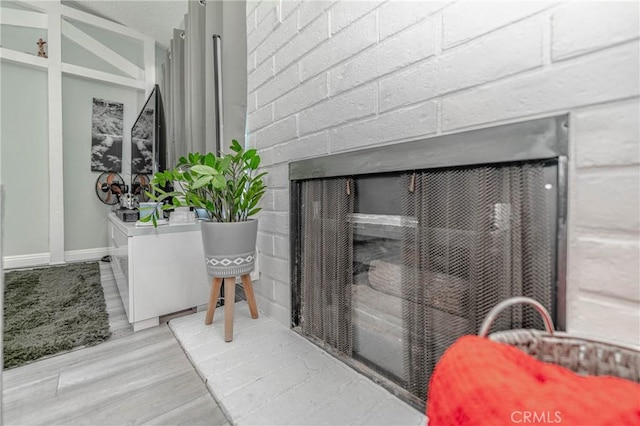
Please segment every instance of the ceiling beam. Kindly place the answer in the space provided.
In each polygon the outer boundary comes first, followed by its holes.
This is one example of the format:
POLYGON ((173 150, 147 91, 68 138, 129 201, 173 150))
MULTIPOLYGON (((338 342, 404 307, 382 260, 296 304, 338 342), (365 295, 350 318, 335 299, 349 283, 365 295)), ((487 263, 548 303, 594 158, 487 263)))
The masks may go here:
POLYGON ((136 79, 144 79, 144 71, 140 68, 116 52, 97 40, 87 34, 66 20, 62 20, 62 35, 66 37, 86 49, 91 53, 104 60, 132 77, 136 79))
POLYGON ((0 24, 5 25, 34 28, 46 29, 48 26, 48 19, 47 14, 35 12, 4 7, 2 7, 0 14, 0 24))
POLYGON ((61 9, 62 13, 62 16, 73 20, 120 34, 134 39, 143 41, 152 40, 151 38, 141 33, 123 25, 113 22, 68 6, 62 5, 61 9))

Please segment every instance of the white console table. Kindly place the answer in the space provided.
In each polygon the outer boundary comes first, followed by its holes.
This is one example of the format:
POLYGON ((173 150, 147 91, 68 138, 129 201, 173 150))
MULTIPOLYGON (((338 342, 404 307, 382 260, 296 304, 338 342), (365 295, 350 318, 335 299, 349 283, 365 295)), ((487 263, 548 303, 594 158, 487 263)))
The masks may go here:
POLYGON ((159 316, 207 304, 210 290, 210 281, 207 275, 199 223, 164 225, 157 227, 138 227, 134 222, 123 222, 113 213, 109 213, 108 220, 109 249, 111 258, 111 265, 128 319, 135 331, 159 325, 159 316))

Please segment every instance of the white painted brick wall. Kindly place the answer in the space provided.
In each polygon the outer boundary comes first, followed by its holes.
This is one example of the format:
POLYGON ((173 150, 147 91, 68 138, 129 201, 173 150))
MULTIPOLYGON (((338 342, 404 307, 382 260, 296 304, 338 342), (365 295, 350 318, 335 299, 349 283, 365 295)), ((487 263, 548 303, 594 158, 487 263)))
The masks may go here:
MULTIPOLYGON (((274 280, 266 274, 261 274, 260 282, 260 286, 254 286, 254 292, 256 293, 256 297, 263 297, 267 299, 272 303, 268 304, 273 304, 275 298, 274 295, 274 280)), ((260 309, 262 310, 264 305, 260 304, 260 309)))
POLYGON ((252 92, 254 93, 248 95, 247 106, 247 113, 250 114, 255 111, 256 111, 257 107, 257 96, 256 92, 252 92))
POLYGON ((248 79, 247 83, 248 87, 248 91, 253 92, 267 81, 274 77, 274 59, 272 58, 264 62, 258 66, 248 75, 248 79))
POLYGON ((377 115, 377 116, 363 121, 347 124, 331 130, 329 134, 329 152, 336 152, 354 149, 390 141, 400 141, 422 136, 435 134, 437 130, 437 104, 435 100, 426 102, 407 108, 377 115))
POLYGON ((288 282, 289 276, 289 262, 285 260, 274 257, 265 256, 265 260, 263 264, 261 259, 261 265, 266 274, 270 276, 274 279, 278 280, 285 283, 288 282))
POLYGON ((301 136, 319 131, 325 128, 347 121, 375 114, 376 110, 377 90, 377 85, 371 84, 344 94, 340 95, 300 112, 299 117, 299 130, 301 136))
POLYGON ((282 324, 289 326, 291 323, 291 313, 290 309, 277 304, 274 300, 270 298, 266 298, 262 295, 256 290, 256 301, 259 309, 278 321, 282 324))
MULTIPOLYGON (((252 13, 254 13, 256 9, 261 2, 261 0, 247 0, 247 9, 246 9, 248 18, 249 17, 251 17, 252 13)), ((249 26, 252 23, 248 23, 249 26)))
POLYGON ((376 1, 342 1, 337 3, 330 9, 331 17, 331 34, 335 34, 347 27, 383 3, 376 1))
POLYGON ((267 256, 274 256, 274 236, 270 234, 262 233, 264 232, 259 232, 257 238, 257 247, 260 253, 267 256))
POLYGON ((613 170, 605 169, 581 170, 577 173, 576 186, 576 203, 573 215, 575 219, 575 225, 584 228, 589 228, 636 232, 640 229, 640 167, 632 166, 613 170))
POLYGON ((274 163, 280 163, 289 161, 315 157, 329 153, 328 142, 328 132, 324 131, 319 133, 314 134, 299 138, 293 143, 287 143, 278 145, 273 147, 274 163))
POLYGON ((248 53, 253 52, 264 40, 268 38, 269 34, 278 22, 276 13, 276 9, 271 9, 268 15, 265 19, 261 21, 253 31, 247 35, 247 41, 248 53))
MULTIPOLYGON (((287 178, 288 173, 287 164, 281 162, 281 163, 269 166, 263 166, 261 171, 269 173, 263 178, 265 184, 269 189, 271 191, 275 191, 278 189, 284 189, 288 187, 287 178)), ((275 199, 272 207, 265 206, 265 211, 268 208, 276 212, 275 199)), ((279 232, 279 228, 273 228, 270 232, 279 232)), ((271 214, 268 210, 265 214, 271 214)), ((273 197, 276 194, 272 194, 273 197)))
POLYGON ((465 88, 492 81, 511 75, 542 66, 542 25, 539 19, 533 19, 518 25, 499 30, 474 42, 446 52, 431 60, 409 68, 405 71, 393 74, 380 80, 380 110, 382 111, 428 99, 465 88), (487 62, 486 56, 499 51, 500 53, 487 62))
POLYGON ((633 2, 449 2, 400 1, 372 2, 289 0, 280 3, 252 2, 247 4, 249 70, 249 142, 260 150, 270 186, 262 206, 259 237, 262 280, 256 287, 260 308, 285 324, 290 324, 288 161, 336 152, 565 113, 571 116, 570 138, 567 300, 567 320, 569 331, 640 346, 640 279, 639 275, 640 235, 640 108, 638 4, 633 2))
POLYGON ((248 115, 248 121, 247 125, 249 132, 254 132, 274 122, 273 114, 274 106, 273 104, 268 104, 262 108, 248 115))
MULTIPOLYGON (((323 14, 314 21, 310 25, 299 32, 298 35, 280 49, 275 57, 276 68, 276 72, 280 72, 292 64, 297 64, 302 55, 311 50, 321 43, 329 38, 329 19, 328 14, 323 14)), ((299 26, 302 19, 302 11, 301 9, 299 20, 299 26)))
POLYGON ((539 1, 522 2, 518 1, 500 2, 458 2, 445 9, 442 15, 444 23, 443 28, 443 47, 448 48, 471 40, 496 29, 511 25, 522 19, 532 15, 551 6, 555 2, 539 1))
POLYGON ((284 94, 285 93, 295 88, 299 83, 299 74, 296 66, 292 66, 287 69, 276 74, 274 78, 266 83, 257 91, 258 107, 261 107, 268 104, 284 94))
POLYGON ((552 56, 555 61, 568 58, 606 47, 638 38, 639 28, 639 4, 635 2, 615 2, 589 2, 585 4, 574 3, 563 6, 552 14, 552 31, 553 35, 552 56), (629 16, 635 16, 637 19, 628 19, 629 16), (575 19, 578 14, 581 19, 575 19))
POLYGON ((288 212, 265 211, 261 213, 260 219, 261 231, 270 233, 271 235, 276 234, 284 235, 288 235, 289 229, 289 221, 288 212))
POLYGON ((610 298, 600 295, 581 293, 575 301, 571 301, 572 323, 570 327, 571 332, 589 337, 601 338, 607 341, 619 342, 636 345, 640 334, 640 322, 638 318, 638 302, 622 300, 618 297, 610 298))
POLYGON ((253 53, 248 55, 247 64, 248 72, 251 73, 256 70, 257 66, 257 61, 256 54, 254 51, 253 53))
POLYGON ((280 2, 269 0, 264 0, 259 3, 255 10, 256 18, 258 25, 273 14, 275 13, 277 17, 277 8, 280 2))
POLYGON ((406 67, 414 63, 430 57, 435 54, 435 32, 437 28, 434 21, 426 20, 415 25, 402 33, 388 39, 361 53, 344 63, 333 68, 330 72, 330 94, 334 95, 375 79, 390 72, 406 67))
POLYGON ((450 1, 436 1, 422 2, 418 8, 411 2, 401 1, 403 2, 388 2, 381 6, 379 10, 379 26, 380 41, 422 20, 451 3, 450 1))
POLYGON ((469 126, 506 120, 557 111, 568 111, 573 108, 637 96, 640 92, 639 71, 639 47, 637 42, 633 42, 568 61, 564 61, 556 67, 546 67, 534 73, 529 73, 482 86, 443 98, 443 130, 451 130, 469 126))
POLYGON ((302 2, 300 9, 299 23, 298 28, 301 29, 305 27, 311 23, 317 20, 321 22, 325 21, 321 18, 326 10, 336 2, 332 1, 326 1, 322 0, 314 1, 309 1, 307 0, 302 2))
POLYGON ((257 21, 256 17, 257 17, 255 10, 247 14, 247 34, 250 34, 256 29, 257 25, 257 21))
POLYGON ((258 147, 262 148, 266 147, 295 138, 297 134, 296 116, 292 116, 271 125, 255 133, 256 141, 258 147))
POLYGON ((285 21, 275 29, 271 35, 256 49, 257 63, 260 64, 272 57, 274 53, 296 35, 297 31, 297 13, 289 16, 286 21, 285 21))
POLYGON ((274 189, 273 193, 274 195, 274 210, 288 213, 289 209, 289 196, 290 196, 288 188, 282 190, 274 189))
POLYGON ((332 37, 324 43, 304 57, 299 60, 301 80, 305 80, 350 57, 356 54, 367 47, 373 45, 377 39, 377 21, 374 13, 366 16, 338 34, 332 37))
POLYGON ((634 99, 630 101, 606 105, 580 111, 575 114, 573 122, 574 136, 580 143, 580 149, 577 150, 575 162, 578 167, 610 166, 640 164, 640 150, 638 144, 640 140, 640 128, 637 123, 640 115, 640 107, 634 99))
POLYGON ((276 256, 288 256, 290 246, 289 241, 289 236, 274 236, 273 243, 273 251, 276 256))
POLYGON ((260 203, 262 208, 268 210, 268 211, 272 211, 274 206, 274 198, 275 191, 267 191, 264 195, 260 203))
POLYGON ((290 92, 282 96, 275 101, 275 119, 287 117, 312 105, 328 97, 328 80, 327 73, 323 73, 317 77, 302 84, 290 92))
POLYGON ((290 15, 290 14, 299 9, 299 6, 304 2, 301 0, 286 0, 288 1, 283 1, 281 4, 282 9, 281 16, 283 20, 286 20, 290 15))
POLYGON ((274 298, 276 302, 280 304, 284 307, 290 310, 291 304, 291 300, 290 285, 286 284, 279 281, 274 281, 274 298))
POLYGON ((640 244, 632 239, 625 240, 594 237, 584 237, 577 240, 577 252, 582 266, 579 272, 579 289, 595 294, 602 294, 612 297, 622 297, 630 301, 640 302, 640 288, 636 285, 640 280, 640 269, 638 263, 640 256, 640 244), (605 252, 608 256, 602 256, 605 252))

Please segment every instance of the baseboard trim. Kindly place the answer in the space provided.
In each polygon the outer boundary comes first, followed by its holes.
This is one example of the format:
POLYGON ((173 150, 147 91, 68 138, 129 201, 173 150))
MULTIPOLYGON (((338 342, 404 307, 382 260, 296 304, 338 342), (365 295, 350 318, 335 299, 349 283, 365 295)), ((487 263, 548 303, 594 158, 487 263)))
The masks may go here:
POLYGON ((50 261, 50 257, 49 253, 38 253, 34 254, 25 255, 3 256, 3 266, 5 270, 24 268, 40 266, 49 265, 50 261))
MULTIPOLYGON (((49 253, 37 253, 26 255, 4 256, 3 259, 3 266, 5 270, 25 268, 44 266, 51 265, 49 253)), ((66 251, 65 250, 64 257, 65 262, 76 262, 98 260, 104 256, 109 254, 109 247, 100 248, 66 251)))
POLYGON ((104 256, 109 254, 109 247, 104 247, 102 248, 87 249, 81 250, 65 251, 64 258, 66 262, 76 262, 83 261, 98 260, 104 256))

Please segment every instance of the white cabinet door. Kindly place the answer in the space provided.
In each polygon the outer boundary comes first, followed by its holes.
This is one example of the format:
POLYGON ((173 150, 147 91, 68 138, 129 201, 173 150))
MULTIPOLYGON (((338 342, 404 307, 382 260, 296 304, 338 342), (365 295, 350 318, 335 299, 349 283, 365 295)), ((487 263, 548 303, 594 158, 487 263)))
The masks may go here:
POLYGON ((204 251, 202 245, 201 232, 197 231, 145 235, 132 237, 132 258, 131 262, 133 285, 134 314, 130 321, 141 321, 204 304, 208 302, 209 285, 204 258, 204 251))
POLYGON ((129 237, 111 223, 109 223, 110 251, 111 261, 111 265, 126 314, 130 322, 133 322, 132 317, 132 310, 130 296, 130 284, 129 267, 130 263, 129 254, 129 237))

